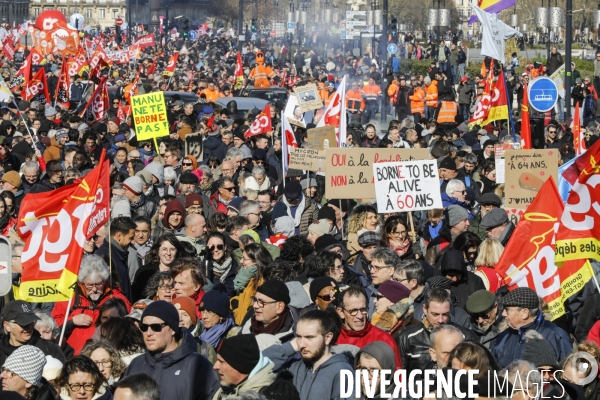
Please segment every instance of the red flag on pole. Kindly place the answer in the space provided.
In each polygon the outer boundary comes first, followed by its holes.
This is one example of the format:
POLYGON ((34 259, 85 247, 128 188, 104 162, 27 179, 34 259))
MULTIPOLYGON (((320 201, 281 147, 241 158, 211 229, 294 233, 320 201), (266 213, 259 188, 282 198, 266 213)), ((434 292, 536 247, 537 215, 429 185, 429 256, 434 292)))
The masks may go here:
POLYGON ((82 257, 86 239, 92 236, 109 219, 110 177, 108 161, 104 161, 105 151, 103 150, 99 165, 87 175, 73 184, 46 193, 28 194, 19 211, 17 230, 25 245, 21 259, 23 266, 21 284, 14 297, 27 301, 36 302, 48 302, 65 301, 72 297, 82 257))
POLYGON ((234 89, 238 90, 242 88, 244 79, 243 67, 241 58, 241 54, 238 50, 237 55, 235 70, 234 76, 235 80, 234 89))
POLYGON ((244 134, 245 139, 265 133, 272 131, 271 115, 271 111, 270 104, 267 104, 265 107, 255 119, 251 126, 249 128, 244 134))
POLYGON ((68 73, 68 65, 66 61, 65 57, 63 57, 61 72, 59 76, 55 95, 56 103, 67 109, 71 108, 70 107, 70 98, 69 100, 71 82, 70 81, 70 77, 68 73))
POLYGON ((523 145, 523 149, 532 149, 531 127, 530 122, 528 102, 528 96, 527 89, 529 84, 525 83, 523 89, 523 94, 521 116, 521 137, 523 145))
POLYGON ((50 98, 48 92, 48 86, 45 71, 42 67, 32 78, 31 80, 21 92, 21 98, 27 101, 37 101, 43 104, 50 104, 50 98))
POLYGON ((108 92, 106 84, 106 77, 103 77, 100 83, 89 100, 85 108, 80 115, 80 117, 84 115, 87 110, 91 118, 86 118, 86 120, 94 122, 102 120, 104 118, 105 114, 109 107, 109 99, 108 92))
POLYGON ((177 63, 179 55, 179 53, 175 53, 169 60, 169 62, 163 74, 164 75, 168 76, 172 76, 175 70, 177 63))

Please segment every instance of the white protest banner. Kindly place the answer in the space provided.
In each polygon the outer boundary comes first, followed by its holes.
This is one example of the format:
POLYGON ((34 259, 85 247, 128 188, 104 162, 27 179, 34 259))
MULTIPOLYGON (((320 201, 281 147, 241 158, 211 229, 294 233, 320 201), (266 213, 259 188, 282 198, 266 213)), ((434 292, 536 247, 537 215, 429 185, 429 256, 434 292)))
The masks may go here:
POLYGON ((416 211, 420 210, 439 209, 443 208, 440 192, 440 186, 437 165, 435 160, 424 160, 420 161, 397 162, 377 163, 373 164, 373 174, 375 182, 375 190, 378 201, 378 212, 383 213, 416 211))

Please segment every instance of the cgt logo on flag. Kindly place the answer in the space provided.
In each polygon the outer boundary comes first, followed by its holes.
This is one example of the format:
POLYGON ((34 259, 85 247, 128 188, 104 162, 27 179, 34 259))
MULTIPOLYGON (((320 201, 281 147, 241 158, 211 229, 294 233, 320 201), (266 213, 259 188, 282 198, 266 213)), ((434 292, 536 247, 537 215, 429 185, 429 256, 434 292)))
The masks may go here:
POLYGON ((265 133, 272 131, 271 115, 271 111, 270 104, 267 104, 263 111, 258 115, 248 130, 244 134, 245 139, 265 133))
POLYGON ((109 219, 109 208, 110 186, 108 161, 102 163, 77 183, 50 192, 37 194, 28 194, 22 204, 19 215, 17 229, 19 236, 26 242, 22 256, 23 271, 20 288, 14 297, 27 301, 44 302, 64 301, 71 296, 72 288, 76 281, 86 239, 95 233, 109 219))

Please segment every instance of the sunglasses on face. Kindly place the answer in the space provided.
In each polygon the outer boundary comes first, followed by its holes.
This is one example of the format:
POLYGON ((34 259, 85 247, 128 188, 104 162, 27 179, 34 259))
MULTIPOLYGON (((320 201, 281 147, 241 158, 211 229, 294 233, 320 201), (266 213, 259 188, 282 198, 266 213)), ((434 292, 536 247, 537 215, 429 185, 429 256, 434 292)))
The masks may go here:
POLYGON ((213 250, 214 252, 216 248, 218 250, 223 250, 224 248, 224 244, 219 244, 215 246, 210 246, 209 249, 212 253, 213 250))
POLYGON ((316 297, 324 301, 328 302, 333 300, 335 298, 329 294, 327 295, 319 295, 316 297))
POLYGON ((157 333, 161 332, 164 327, 168 325, 164 323, 148 324, 140 323, 139 327, 142 332, 147 332, 150 328, 153 332, 157 333))
POLYGON ((191 163, 182 163, 183 166, 193 166, 193 164, 191 163))
POLYGON ((223 187, 225 188, 221 188, 223 189, 231 192, 235 190, 235 187, 231 187, 229 188, 223 187))

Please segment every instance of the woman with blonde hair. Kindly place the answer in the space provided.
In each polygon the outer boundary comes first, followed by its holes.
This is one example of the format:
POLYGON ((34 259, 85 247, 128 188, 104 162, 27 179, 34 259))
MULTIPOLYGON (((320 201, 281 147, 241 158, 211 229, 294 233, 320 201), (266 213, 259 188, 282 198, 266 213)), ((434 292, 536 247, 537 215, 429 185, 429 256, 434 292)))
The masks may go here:
POLYGON ((371 205, 363 204, 354 208, 348 222, 348 237, 347 248, 350 254, 349 263, 353 262, 357 254, 361 249, 358 244, 358 237, 363 233, 369 231, 373 231, 380 235, 382 224, 382 222, 379 217, 376 209, 371 205))
POLYGON ((494 293, 505 284, 503 279, 494 268, 503 253, 504 247, 497 239, 487 238, 479 245, 478 253, 474 263, 476 268, 474 273, 482 279, 487 290, 494 293))

